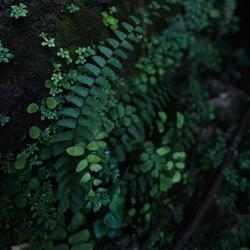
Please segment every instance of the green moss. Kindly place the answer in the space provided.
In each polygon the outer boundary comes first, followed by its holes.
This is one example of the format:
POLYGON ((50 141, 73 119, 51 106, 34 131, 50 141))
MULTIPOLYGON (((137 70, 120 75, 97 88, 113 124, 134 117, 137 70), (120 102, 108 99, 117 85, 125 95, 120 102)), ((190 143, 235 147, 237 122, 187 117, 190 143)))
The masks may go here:
POLYGON ((103 39, 105 35, 105 31, 101 21, 100 13, 96 11, 89 9, 86 7, 82 6, 79 12, 74 15, 67 15, 63 20, 56 19, 56 26, 55 28, 56 32, 55 36, 58 43, 60 47, 64 47, 73 50, 80 46, 85 46, 94 44, 103 39))

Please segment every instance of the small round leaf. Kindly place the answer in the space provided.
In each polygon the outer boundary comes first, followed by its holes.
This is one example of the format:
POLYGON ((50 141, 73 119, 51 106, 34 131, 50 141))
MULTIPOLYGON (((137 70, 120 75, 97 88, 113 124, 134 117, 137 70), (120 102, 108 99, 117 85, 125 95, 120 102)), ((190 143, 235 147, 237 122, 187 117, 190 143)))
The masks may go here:
POLYGON ((38 127, 34 126, 32 126, 31 128, 30 126, 29 133, 30 137, 33 139, 38 139, 40 136, 40 129, 38 127))
POLYGON ((39 182, 38 178, 34 177, 32 177, 29 182, 28 185, 29 189, 32 190, 37 190, 38 189, 40 185, 40 180, 39 182))
POLYGON ((31 103, 27 108, 27 112, 31 114, 35 113, 39 110, 39 106, 35 103, 31 103))
POLYGON ((46 103, 49 109, 55 109, 58 104, 57 100, 53 97, 49 97, 46 99, 46 103))
POLYGON ((26 164, 27 157, 26 157, 22 156, 24 157, 20 157, 16 160, 15 164, 15 168, 19 170, 24 168, 26 164))
POLYGON ((94 232, 97 239, 103 238, 108 232, 109 230, 108 226, 105 225, 102 220, 97 220, 94 225, 94 232))
POLYGON ((105 216, 103 220, 104 224, 106 224, 109 228, 116 229, 120 228, 121 226, 121 218, 119 214, 112 212, 108 212, 105 216))

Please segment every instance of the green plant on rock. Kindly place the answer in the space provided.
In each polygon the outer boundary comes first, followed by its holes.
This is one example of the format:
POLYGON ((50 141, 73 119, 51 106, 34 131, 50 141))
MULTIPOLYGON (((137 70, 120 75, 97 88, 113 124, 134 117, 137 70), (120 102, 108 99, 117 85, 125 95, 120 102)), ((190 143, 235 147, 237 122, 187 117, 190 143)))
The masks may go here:
POLYGON ((66 49, 62 48, 61 47, 57 53, 57 56, 65 60, 67 63, 68 64, 72 63, 73 61, 70 55, 70 52, 66 49))
POLYGON ((43 32, 38 36, 43 40, 41 44, 42 46, 51 48, 56 47, 55 40, 55 38, 51 37, 49 37, 47 33, 43 32))
POLYGON ((0 39, 0 63, 5 62, 3 63, 7 63, 14 57, 14 53, 13 55, 8 48, 3 47, 3 45, 0 39))
MULTIPOLYGON (((17 155, 10 153, 1 157, 0 162, 3 178, 0 189, 0 240, 4 239, 3 246, 8 243, 14 233, 18 232, 15 243, 30 242, 31 249, 47 250, 70 249, 133 249, 135 241, 143 249, 164 249, 172 243, 176 236, 176 228, 181 226, 185 217, 185 206, 194 191, 194 177, 204 181, 204 173, 216 170, 223 157, 227 145, 223 139, 209 144, 208 140, 221 137, 204 136, 214 118, 213 109, 208 105, 206 93, 201 87, 200 73, 210 66, 204 57, 204 51, 207 51, 209 60, 214 59, 215 63, 210 68, 211 74, 219 70, 221 53, 216 52, 217 44, 211 45, 209 40, 217 34, 214 26, 220 22, 223 15, 219 4, 214 1, 203 1, 168 0, 166 1, 152 1, 147 8, 141 9, 138 17, 130 16, 127 22, 121 22, 118 30, 118 21, 113 16, 115 10, 109 9, 106 16, 106 25, 115 31, 112 37, 101 42, 94 47, 80 47, 74 51, 60 48, 57 54, 62 63, 55 64, 51 77, 44 83, 49 93, 40 104, 32 103, 26 108, 29 114, 41 113, 41 120, 48 119, 46 128, 45 123, 31 126, 28 132, 34 144, 29 144, 17 155), (142 54, 132 66, 133 74, 129 77, 124 77, 127 73, 124 63, 131 54, 136 55, 135 50, 139 44, 143 47, 142 54), (147 27, 153 28, 158 17, 167 26, 157 34, 150 34, 145 38, 147 27), (165 15, 172 7, 177 14, 165 15), (204 44, 199 44, 204 35, 204 44), (199 60, 193 62, 193 57, 199 60)), ((217 197, 217 203, 224 204, 229 200, 236 207, 236 192, 247 192, 248 183, 236 167, 225 173, 225 189, 217 197)), ((44 33, 41 36, 43 42, 42 46, 55 47, 55 40, 44 33)), ((249 153, 245 153, 239 160, 240 171, 248 166, 249 153)))
POLYGON ((117 13, 117 9, 115 7, 111 7, 106 11, 104 11, 101 13, 102 17, 102 21, 104 25, 112 30, 114 30, 118 29, 118 23, 119 23, 118 19, 114 17, 114 14, 117 13))
POLYGON ((0 114, 0 127, 4 127, 6 124, 10 122, 10 118, 7 116, 0 114))
POLYGON ((25 4, 21 3, 18 5, 13 5, 11 6, 11 10, 10 17, 17 19, 24 17, 26 17, 28 13, 27 6, 25 4))
MULTIPOLYGON (((112 68, 116 69, 121 67, 120 58, 123 58, 125 54, 124 50, 129 46, 129 42, 125 40, 134 40, 133 32, 135 32, 135 28, 129 24, 124 24, 124 32, 118 30, 116 34, 119 40, 113 39, 108 39, 107 41, 111 46, 111 48, 101 45, 97 47, 101 55, 92 57, 94 63, 88 63, 84 65, 84 74, 77 76, 78 84, 70 89, 71 94, 66 97, 70 106, 62 109, 61 113, 64 117, 63 119, 59 120, 58 125, 63 128, 63 132, 58 134, 57 142, 62 142, 67 145, 69 141, 73 145, 66 151, 73 156, 78 157, 84 155, 84 145, 81 144, 87 141, 93 145, 93 140, 100 141, 105 135, 101 131, 99 120, 99 113, 103 111, 104 106, 101 104, 106 98, 107 93, 110 89, 110 85, 109 81, 116 79, 116 74, 112 68)), ((87 164, 91 160, 90 170, 93 172, 98 172, 102 169, 99 163, 101 159, 99 155, 91 154, 87 159, 87 164)), ((86 191, 91 194, 91 187, 93 179, 91 172, 86 171, 81 178, 86 187, 86 191)), ((57 168, 59 172, 68 165, 67 163, 71 158, 63 156, 60 163, 57 168)), ((79 161, 80 167, 86 160, 85 158, 79 161)), ((140 22, 137 18, 133 17, 134 22, 135 24, 140 22)))
POLYGON ((77 64, 83 64, 85 63, 87 58, 91 56, 95 55, 95 50, 89 46, 90 47, 80 47, 75 51, 77 55, 77 60, 74 62, 77 64))
POLYGON ((77 5, 73 4, 72 4, 68 6, 67 9, 69 12, 69 13, 73 14, 80 11, 80 9, 77 5))

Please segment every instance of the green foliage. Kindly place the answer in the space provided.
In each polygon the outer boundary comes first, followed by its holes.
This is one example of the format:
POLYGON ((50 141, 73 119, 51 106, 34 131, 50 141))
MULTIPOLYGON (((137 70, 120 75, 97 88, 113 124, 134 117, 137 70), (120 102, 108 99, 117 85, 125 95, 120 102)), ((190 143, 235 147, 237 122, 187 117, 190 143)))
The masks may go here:
POLYGON ((110 7, 107 11, 104 11, 101 13, 102 17, 102 21, 104 25, 112 30, 117 30, 118 28, 118 23, 119 23, 118 19, 114 17, 114 14, 117 13, 117 9, 114 7, 110 7))
POLYGON ((95 55, 95 50, 90 47, 80 47, 75 51, 78 57, 75 63, 78 64, 84 64, 86 61, 88 57, 95 55))
POLYGON ((44 32, 43 32, 38 36, 41 37, 43 41, 42 41, 41 45, 45 47, 50 47, 48 48, 54 47, 56 46, 55 42, 55 38, 50 37, 44 32))
POLYGON ((3 63, 7 63, 14 57, 14 53, 13 55, 8 48, 3 47, 3 45, 0 39, 0 63, 5 62, 3 63))
POLYGON ((67 64, 68 64, 72 63, 72 59, 68 50, 63 48, 60 48, 58 52, 57 51, 57 56, 65 60, 66 60, 67 64))
POLYGON ((29 131, 29 134, 32 139, 38 139, 40 135, 40 129, 38 127, 34 126, 32 126, 29 131))
MULTIPOLYGON (((130 16, 126 22, 118 21, 114 16, 116 9, 110 8, 101 14, 105 26, 113 30, 112 36, 94 46, 88 47, 60 48, 54 52, 61 64, 55 63, 51 78, 44 83, 49 95, 39 105, 32 103, 26 108, 29 114, 40 112, 42 120, 48 119, 46 123, 31 126, 29 130, 30 137, 35 140, 33 144, 27 146, 18 154, 5 154, 0 160, 0 164, 3 175, 0 193, 0 233, 4 232, 4 240, 13 240, 12 234, 18 234, 13 243, 30 242, 33 249, 119 249, 119 239, 129 241, 123 248, 132 249, 130 243, 136 241, 142 249, 163 249, 170 246, 176 236, 175 230, 184 220, 184 208, 193 192, 196 181, 203 184, 206 174, 218 169, 227 150, 226 137, 216 131, 211 136, 208 132, 214 119, 214 111, 208 103, 208 97, 201 85, 201 79, 207 71, 211 75, 220 73, 223 52, 213 40, 217 33, 217 27, 228 21, 230 12, 224 15, 224 6, 213 1, 195 0, 168 0, 166 1, 152 1, 149 5, 139 10, 139 14, 130 16), (159 21, 164 24, 161 31, 155 28, 159 21), (136 63, 130 61, 130 55, 135 55, 136 63), (134 50, 142 47, 140 57, 134 50), (128 63, 132 72, 126 77, 128 63)), ((249 185, 241 171, 249 166, 249 151, 239 157, 237 164, 225 172, 225 185, 216 198, 217 203, 226 206, 229 199, 230 205, 227 212, 235 212, 237 205, 237 192, 247 192, 249 185)), ((42 46, 51 48, 56 47, 55 39, 42 32, 42 46)), ((78 12, 78 7, 73 4, 67 7, 70 13, 78 12)))
POLYGON ((69 12, 69 13, 73 14, 80 11, 80 9, 77 5, 73 4, 72 4, 68 6, 67 9, 69 12))
POLYGON ((39 110, 39 106, 37 104, 33 103, 31 103, 27 108, 27 112, 31 114, 35 113, 39 110))
POLYGON ((16 19, 23 18, 21 17, 26 17, 28 13, 27 6, 25 4, 21 3, 18 5, 13 5, 11 6, 11 10, 10 17, 12 17, 16 19))
POLYGON ((10 122, 10 118, 7 116, 0 114, 0 127, 2 127, 6 125, 6 124, 10 122))

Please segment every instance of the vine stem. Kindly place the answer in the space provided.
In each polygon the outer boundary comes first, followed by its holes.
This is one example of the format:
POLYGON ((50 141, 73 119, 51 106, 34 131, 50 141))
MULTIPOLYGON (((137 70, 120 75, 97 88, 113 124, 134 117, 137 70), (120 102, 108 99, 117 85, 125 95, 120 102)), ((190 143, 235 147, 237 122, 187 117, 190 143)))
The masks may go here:
POLYGON ((217 192, 222 182, 223 178, 223 173, 225 169, 233 162, 238 154, 238 148, 246 131, 250 124, 250 108, 249 106, 243 117, 239 125, 235 135, 232 140, 229 151, 222 164, 219 172, 215 178, 202 204, 185 230, 179 239, 173 247, 172 250, 182 250, 196 230, 211 204, 214 198, 214 196, 217 192))

